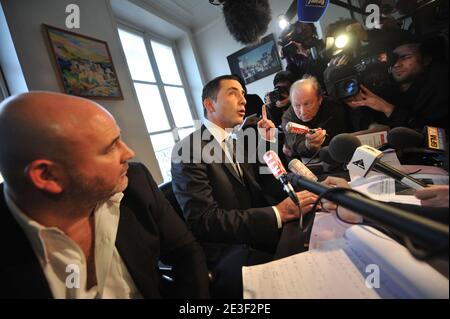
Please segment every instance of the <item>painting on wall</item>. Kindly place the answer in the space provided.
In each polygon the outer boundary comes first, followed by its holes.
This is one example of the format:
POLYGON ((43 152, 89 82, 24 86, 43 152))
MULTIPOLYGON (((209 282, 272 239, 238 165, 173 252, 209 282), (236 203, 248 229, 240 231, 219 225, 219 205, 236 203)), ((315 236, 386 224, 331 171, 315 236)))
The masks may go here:
POLYGON ((64 92, 68 94, 89 98, 104 99, 123 99, 122 93, 107 43, 103 41, 47 25, 43 25, 48 37, 50 48, 55 61, 57 72, 61 81, 64 92))
POLYGON ((283 69, 282 67, 273 33, 262 39, 258 44, 244 48, 232 54, 227 57, 231 73, 241 76, 247 84, 251 83, 283 69))

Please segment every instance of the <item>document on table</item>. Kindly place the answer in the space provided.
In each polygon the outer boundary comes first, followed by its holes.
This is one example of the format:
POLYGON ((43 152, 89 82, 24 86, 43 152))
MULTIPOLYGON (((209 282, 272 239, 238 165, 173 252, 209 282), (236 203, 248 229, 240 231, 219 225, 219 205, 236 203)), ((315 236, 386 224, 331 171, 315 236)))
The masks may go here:
MULTIPOLYGON (((361 192, 373 199, 386 202, 394 202, 417 205, 420 205, 420 200, 414 196, 414 190, 408 187, 407 187, 391 178, 381 174, 379 175, 375 175, 365 178, 360 178, 353 180, 350 184, 352 188, 361 192)), ((449 181, 448 175, 428 174, 416 173, 418 174, 412 174, 411 176, 424 182, 427 184, 440 185, 448 185, 449 181)))
POLYGON ((449 294, 448 279, 443 276, 427 264, 414 259, 405 248, 388 237, 372 228, 365 226, 353 226, 346 231, 344 239, 333 240, 323 244, 320 248, 261 265, 243 267, 242 272, 243 276, 244 298, 353 298, 357 299, 362 298, 448 298, 449 294))

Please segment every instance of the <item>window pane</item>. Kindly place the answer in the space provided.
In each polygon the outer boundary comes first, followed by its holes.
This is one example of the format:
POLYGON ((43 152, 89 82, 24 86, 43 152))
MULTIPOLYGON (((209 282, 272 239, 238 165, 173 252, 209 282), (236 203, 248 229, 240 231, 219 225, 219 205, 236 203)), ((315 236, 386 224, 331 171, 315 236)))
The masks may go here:
POLYGON ((155 78, 151 67, 146 48, 144 42, 143 37, 137 35, 126 31, 119 28, 119 33, 121 42, 124 50, 131 75, 133 80, 138 80, 142 81, 155 82, 155 78))
POLYGON ((164 182, 167 182, 171 180, 171 155, 172 149, 175 143, 172 133, 164 133, 160 134, 151 135, 151 139, 152 143, 155 153, 157 159, 163 176, 164 182))
POLYGON ((168 84, 178 85, 182 85, 181 79, 178 70, 177 65, 175 61, 174 55, 171 47, 162 44, 157 42, 151 41, 152 46, 156 61, 157 61, 158 68, 162 78, 163 83, 168 84))
POLYGON ((165 130, 169 130, 170 127, 157 86, 155 85, 143 84, 135 83, 135 87, 139 102, 144 118, 147 127, 148 133, 165 130))
POLYGON ((173 116, 177 127, 182 127, 189 126, 193 125, 193 121, 192 116, 187 100, 185 93, 183 88, 171 87, 165 87, 167 97, 171 110, 173 116))
POLYGON ((180 129, 179 128, 178 132, 180 140, 181 140, 192 133, 193 131, 194 133, 195 128, 193 127, 190 128, 180 129))

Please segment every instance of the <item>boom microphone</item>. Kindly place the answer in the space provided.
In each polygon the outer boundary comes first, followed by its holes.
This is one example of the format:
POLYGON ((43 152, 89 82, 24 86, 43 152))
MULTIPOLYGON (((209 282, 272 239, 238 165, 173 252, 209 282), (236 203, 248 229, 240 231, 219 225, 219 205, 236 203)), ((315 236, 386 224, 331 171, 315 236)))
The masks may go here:
POLYGON ((427 185, 416 179, 415 179, 380 160, 383 154, 383 153, 367 145, 362 145, 358 138, 349 134, 344 133, 336 136, 331 141, 329 147, 330 155, 337 161, 348 164, 349 169, 353 169, 365 176, 369 173, 372 168, 398 181, 407 186, 417 190, 427 187, 427 185))
POLYGON ((268 0, 255 0, 251 1, 235 0, 224 0, 223 3, 223 12, 226 24, 229 31, 236 41, 245 44, 250 44, 258 42, 262 36, 266 33, 269 24, 271 20, 271 9, 268 0))
POLYGON ((308 23, 317 22, 322 17, 326 10, 329 4, 329 0, 297 0, 298 4, 297 11, 298 9, 298 20, 302 22, 308 23))
POLYGON ((264 154, 263 158, 266 163, 271 171, 275 178, 280 181, 283 186, 283 189, 297 206, 300 206, 300 203, 296 194, 292 186, 287 178, 287 172, 277 154, 273 151, 269 151, 264 154))

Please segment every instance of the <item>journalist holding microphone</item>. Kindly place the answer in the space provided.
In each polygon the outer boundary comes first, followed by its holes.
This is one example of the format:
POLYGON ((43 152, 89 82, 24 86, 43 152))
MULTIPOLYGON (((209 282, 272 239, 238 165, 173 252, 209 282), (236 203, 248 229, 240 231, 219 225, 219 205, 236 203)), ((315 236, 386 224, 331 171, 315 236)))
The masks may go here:
POLYGON ((291 107, 283 114, 282 126, 285 132, 285 144, 292 152, 292 157, 311 157, 330 141, 332 137, 344 132, 351 132, 352 130, 348 116, 349 108, 337 101, 323 95, 321 87, 316 78, 312 77, 308 77, 295 82, 291 87, 290 93, 291 107), (288 128, 297 126, 294 124, 307 126, 310 130, 302 134, 301 132, 288 128))

